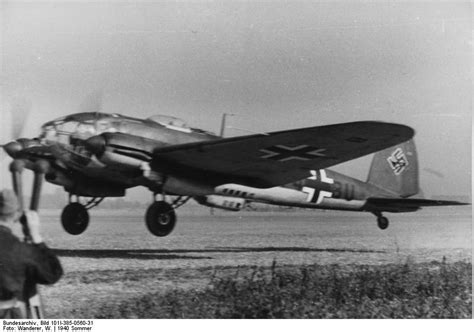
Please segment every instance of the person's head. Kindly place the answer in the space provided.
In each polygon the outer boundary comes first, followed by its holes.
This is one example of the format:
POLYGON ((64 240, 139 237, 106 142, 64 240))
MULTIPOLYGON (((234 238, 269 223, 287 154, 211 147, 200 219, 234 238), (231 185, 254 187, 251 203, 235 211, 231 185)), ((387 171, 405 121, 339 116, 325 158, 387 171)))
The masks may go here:
POLYGON ((19 205, 18 200, 14 192, 8 189, 0 190, 0 223, 9 223, 13 221, 18 217, 19 213, 19 205))

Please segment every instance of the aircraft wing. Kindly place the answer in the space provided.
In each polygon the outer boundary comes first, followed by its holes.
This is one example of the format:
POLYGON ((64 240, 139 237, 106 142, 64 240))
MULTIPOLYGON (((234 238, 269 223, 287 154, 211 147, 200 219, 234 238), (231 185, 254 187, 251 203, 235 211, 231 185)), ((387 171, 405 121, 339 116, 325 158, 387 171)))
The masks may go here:
POLYGON ((437 200, 406 198, 368 198, 365 208, 369 210, 377 210, 391 212, 401 212, 414 211, 418 210, 423 207, 438 206, 447 206, 466 205, 470 204, 456 201, 437 200))
POLYGON ((233 182, 258 187, 271 187, 290 183, 308 177, 310 170, 322 169, 375 152, 406 141, 412 138, 415 130, 407 126, 389 123, 368 121, 347 123, 307 128, 223 139, 178 145, 156 149, 153 154, 152 168, 165 170, 169 172, 177 172, 193 177, 198 176, 214 184, 233 182))

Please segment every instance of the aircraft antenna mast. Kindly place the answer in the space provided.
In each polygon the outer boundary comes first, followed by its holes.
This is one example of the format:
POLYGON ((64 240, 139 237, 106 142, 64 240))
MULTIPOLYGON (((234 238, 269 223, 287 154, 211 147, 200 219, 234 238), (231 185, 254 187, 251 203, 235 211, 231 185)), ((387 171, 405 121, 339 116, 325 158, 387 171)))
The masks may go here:
POLYGON ((227 116, 233 116, 236 114, 228 113, 223 113, 221 123, 220 133, 219 135, 220 137, 224 137, 224 134, 226 126, 226 120, 227 116))

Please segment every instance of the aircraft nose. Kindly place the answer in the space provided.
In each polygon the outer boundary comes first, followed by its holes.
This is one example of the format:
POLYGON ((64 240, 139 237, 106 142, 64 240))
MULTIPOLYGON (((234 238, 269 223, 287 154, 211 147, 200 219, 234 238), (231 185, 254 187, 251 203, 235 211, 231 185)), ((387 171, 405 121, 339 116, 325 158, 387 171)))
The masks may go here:
POLYGON ((10 157, 15 158, 15 157, 23 148, 22 144, 16 141, 13 141, 3 146, 4 150, 10 157))
POLYGON ((106 141, 104 137, 100 135, 95 136, 91 137, 84 142, 85 147, 92 153, 95 155, 100 156, 105 150, 106 145, 106 141))

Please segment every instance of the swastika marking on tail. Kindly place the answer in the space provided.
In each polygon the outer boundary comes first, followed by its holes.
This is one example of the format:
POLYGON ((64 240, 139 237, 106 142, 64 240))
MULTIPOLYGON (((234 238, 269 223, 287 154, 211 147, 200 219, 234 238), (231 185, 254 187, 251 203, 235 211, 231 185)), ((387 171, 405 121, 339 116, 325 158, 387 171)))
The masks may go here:
POLYGON ((408 160, 403 151, 401 148, 397 148, 387 159, 387 161, 395 174, 398 175, 402 173, 407 167, 409 165, 408 160))

